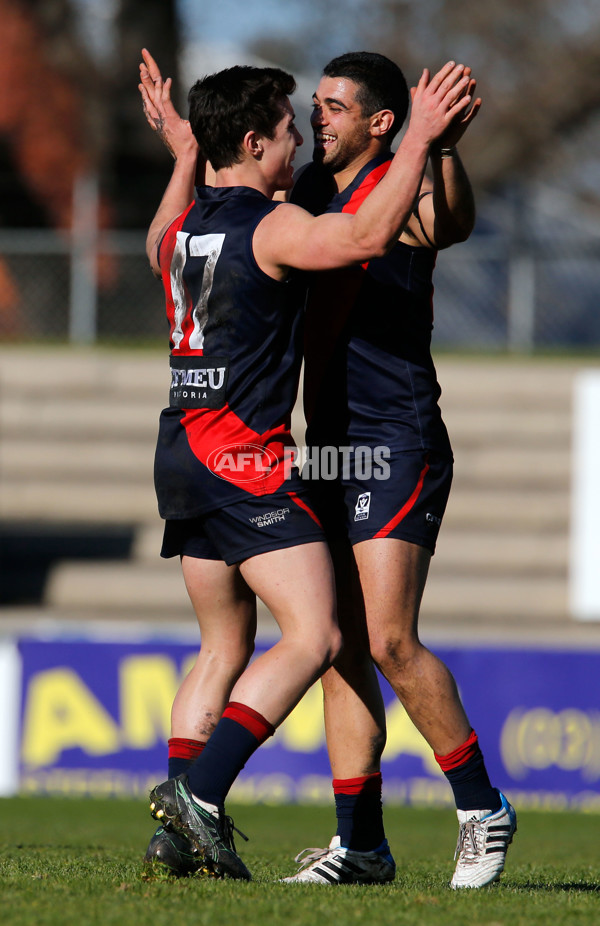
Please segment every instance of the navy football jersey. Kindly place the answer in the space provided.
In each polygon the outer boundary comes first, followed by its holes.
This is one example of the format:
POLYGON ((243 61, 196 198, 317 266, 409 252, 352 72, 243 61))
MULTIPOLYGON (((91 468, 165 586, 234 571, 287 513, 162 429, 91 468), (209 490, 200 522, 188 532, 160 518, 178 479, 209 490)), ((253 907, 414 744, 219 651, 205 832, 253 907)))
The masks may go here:
MULTIPOLYGON (((386 446, 393 450, 435 450, 450 456, 452 450, 438 404, 440 391, 431 354, 433 275, 436 251, 398 242, 387 256, 368 261, 361 266, 315 274, 310 279, 305 326, 305 411, 308 424, 307 443, 314 446, 335 445, 386 446)), ((324 169, 310 164, 299 176, 291 200, 317 214, 324 212, 354 213, 390 167, 391 155, 380 156, 368 163, 344 191, 335 193, 324 169)))
POLYGON ((248 497, 268 494, 279 488, 288 477, 292 490, 296 473, 289 474, 289 449, 294 443, 290 433, 291 411, 296 398, 302 347, 300 325, 307 278, 295 273, 282 283, 266 275, 255 262, 252 247, 253 233, 260 220, 278 205, 249 187, 214 188, 199 187, 194 202, 169 226, 160 243, 159 256, 170 332, 171 404, 161 412, 155 462, 155 484, 161 517, 171 519, 192 518, 248 497))

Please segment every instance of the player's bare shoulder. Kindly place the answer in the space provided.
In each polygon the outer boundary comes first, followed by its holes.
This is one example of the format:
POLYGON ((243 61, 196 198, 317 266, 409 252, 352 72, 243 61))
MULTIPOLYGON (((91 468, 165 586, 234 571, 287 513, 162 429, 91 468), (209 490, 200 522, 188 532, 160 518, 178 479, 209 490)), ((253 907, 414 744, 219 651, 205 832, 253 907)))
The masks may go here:
POLYGON ((281 202, 261 219, 253 234, 253 250, 255 259, 259 267, 270 276, 279 280, 285 279, 289 269, 293 265, 294 241, 306 231, 307 224, 313 221, 313 217, 303 209, 293 203, 281 202))

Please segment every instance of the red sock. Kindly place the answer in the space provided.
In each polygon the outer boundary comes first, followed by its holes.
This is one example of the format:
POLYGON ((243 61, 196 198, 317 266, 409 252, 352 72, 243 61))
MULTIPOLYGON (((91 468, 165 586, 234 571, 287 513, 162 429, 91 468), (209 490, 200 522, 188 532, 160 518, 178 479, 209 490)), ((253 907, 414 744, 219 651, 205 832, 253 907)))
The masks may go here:
POLYGON ((188 769, 205 747, 207 742, 184 738, 172 737, 168 740, 168 777, 173 778, 187 771, 188 769))
POLYGON ((267 739, 274 734, 275 728, 261 714, 244 704, 237 702, 229 702, 223 713, 223 718, 228 718, 237 722, 254 735, 260 745, 267 739))
POLYGON ((167 740, 168 746, 168 752, 169 758, 176 758, 187 759, 192 761, 201 753, 207 742, 184 738, 172 737, 167 740))
POLYGON ((363 792, 376 793, 381 794, 382 786, 382 778, 381 771, 364 776, 347 779, 333 779, 332 783, 334 794, 338 794, 357 795, 363 792))
POLYGON ((475 756, 479 750, 478 739, 477 735, 474 730, 471 730, 471 734, 465 742, 447 755, 441 756, 435 753, 434 756, 440 767, 445 772, 451 770, 460 766, 467 762, 475 756))

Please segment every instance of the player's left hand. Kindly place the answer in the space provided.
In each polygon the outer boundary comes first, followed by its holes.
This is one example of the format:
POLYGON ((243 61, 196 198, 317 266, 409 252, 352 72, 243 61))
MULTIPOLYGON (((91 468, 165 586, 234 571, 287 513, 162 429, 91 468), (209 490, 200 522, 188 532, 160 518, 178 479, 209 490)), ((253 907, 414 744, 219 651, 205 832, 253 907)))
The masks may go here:
MULTIPOLYGON (((477 81, 472 76, 472 70, 469 66, 464 68, 463 76, 468 77, 469 81, 454 101, 457 102, 462 98, 469 96, 471 101, 468 107, 464 109, 456 116, 440 138, 437 141, 437 146, 444 148, 451 148, 456 146, 473 120, 477 115, 482 105, 482 101, 480 97, 474 98, 477 81)), ((416 88, 411 88, 411 99, 414 99, 416 88)))
POLYGON ((140 82, 138 86, 142 99, 145 116, 151 128, 156 132, 176 160, 183 151, 198 150, 198 146, 191 129, 189 121, 182 119, 173 105, 171 97, 172 78, 163 79, 158 65, 147 49, 142 49, 143 60, 140 64, 140 82))

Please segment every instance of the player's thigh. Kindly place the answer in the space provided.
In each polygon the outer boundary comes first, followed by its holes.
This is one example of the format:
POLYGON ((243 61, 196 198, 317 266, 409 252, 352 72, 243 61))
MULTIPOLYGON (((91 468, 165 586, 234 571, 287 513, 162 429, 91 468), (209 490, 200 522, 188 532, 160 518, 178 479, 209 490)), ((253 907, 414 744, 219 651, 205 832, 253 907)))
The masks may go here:
POLYGON ((229 566, 221 560, 204 559, 184 554, 181 561, 185 584, 197 617, 201 633, 203 647, 207 649, 218 646, 222 650, 248 646, 254 637, 256 629, 256 597, 241 575, 238 566, 229 566))
POLYGON ((248 584, 267 606, 284 632, 299 633, 304 636, 330 634, 337 630, 334 573, 328 548, 324 541, 304 543, 260 554, 244 561, 240 566, 240 571, 248 584))

